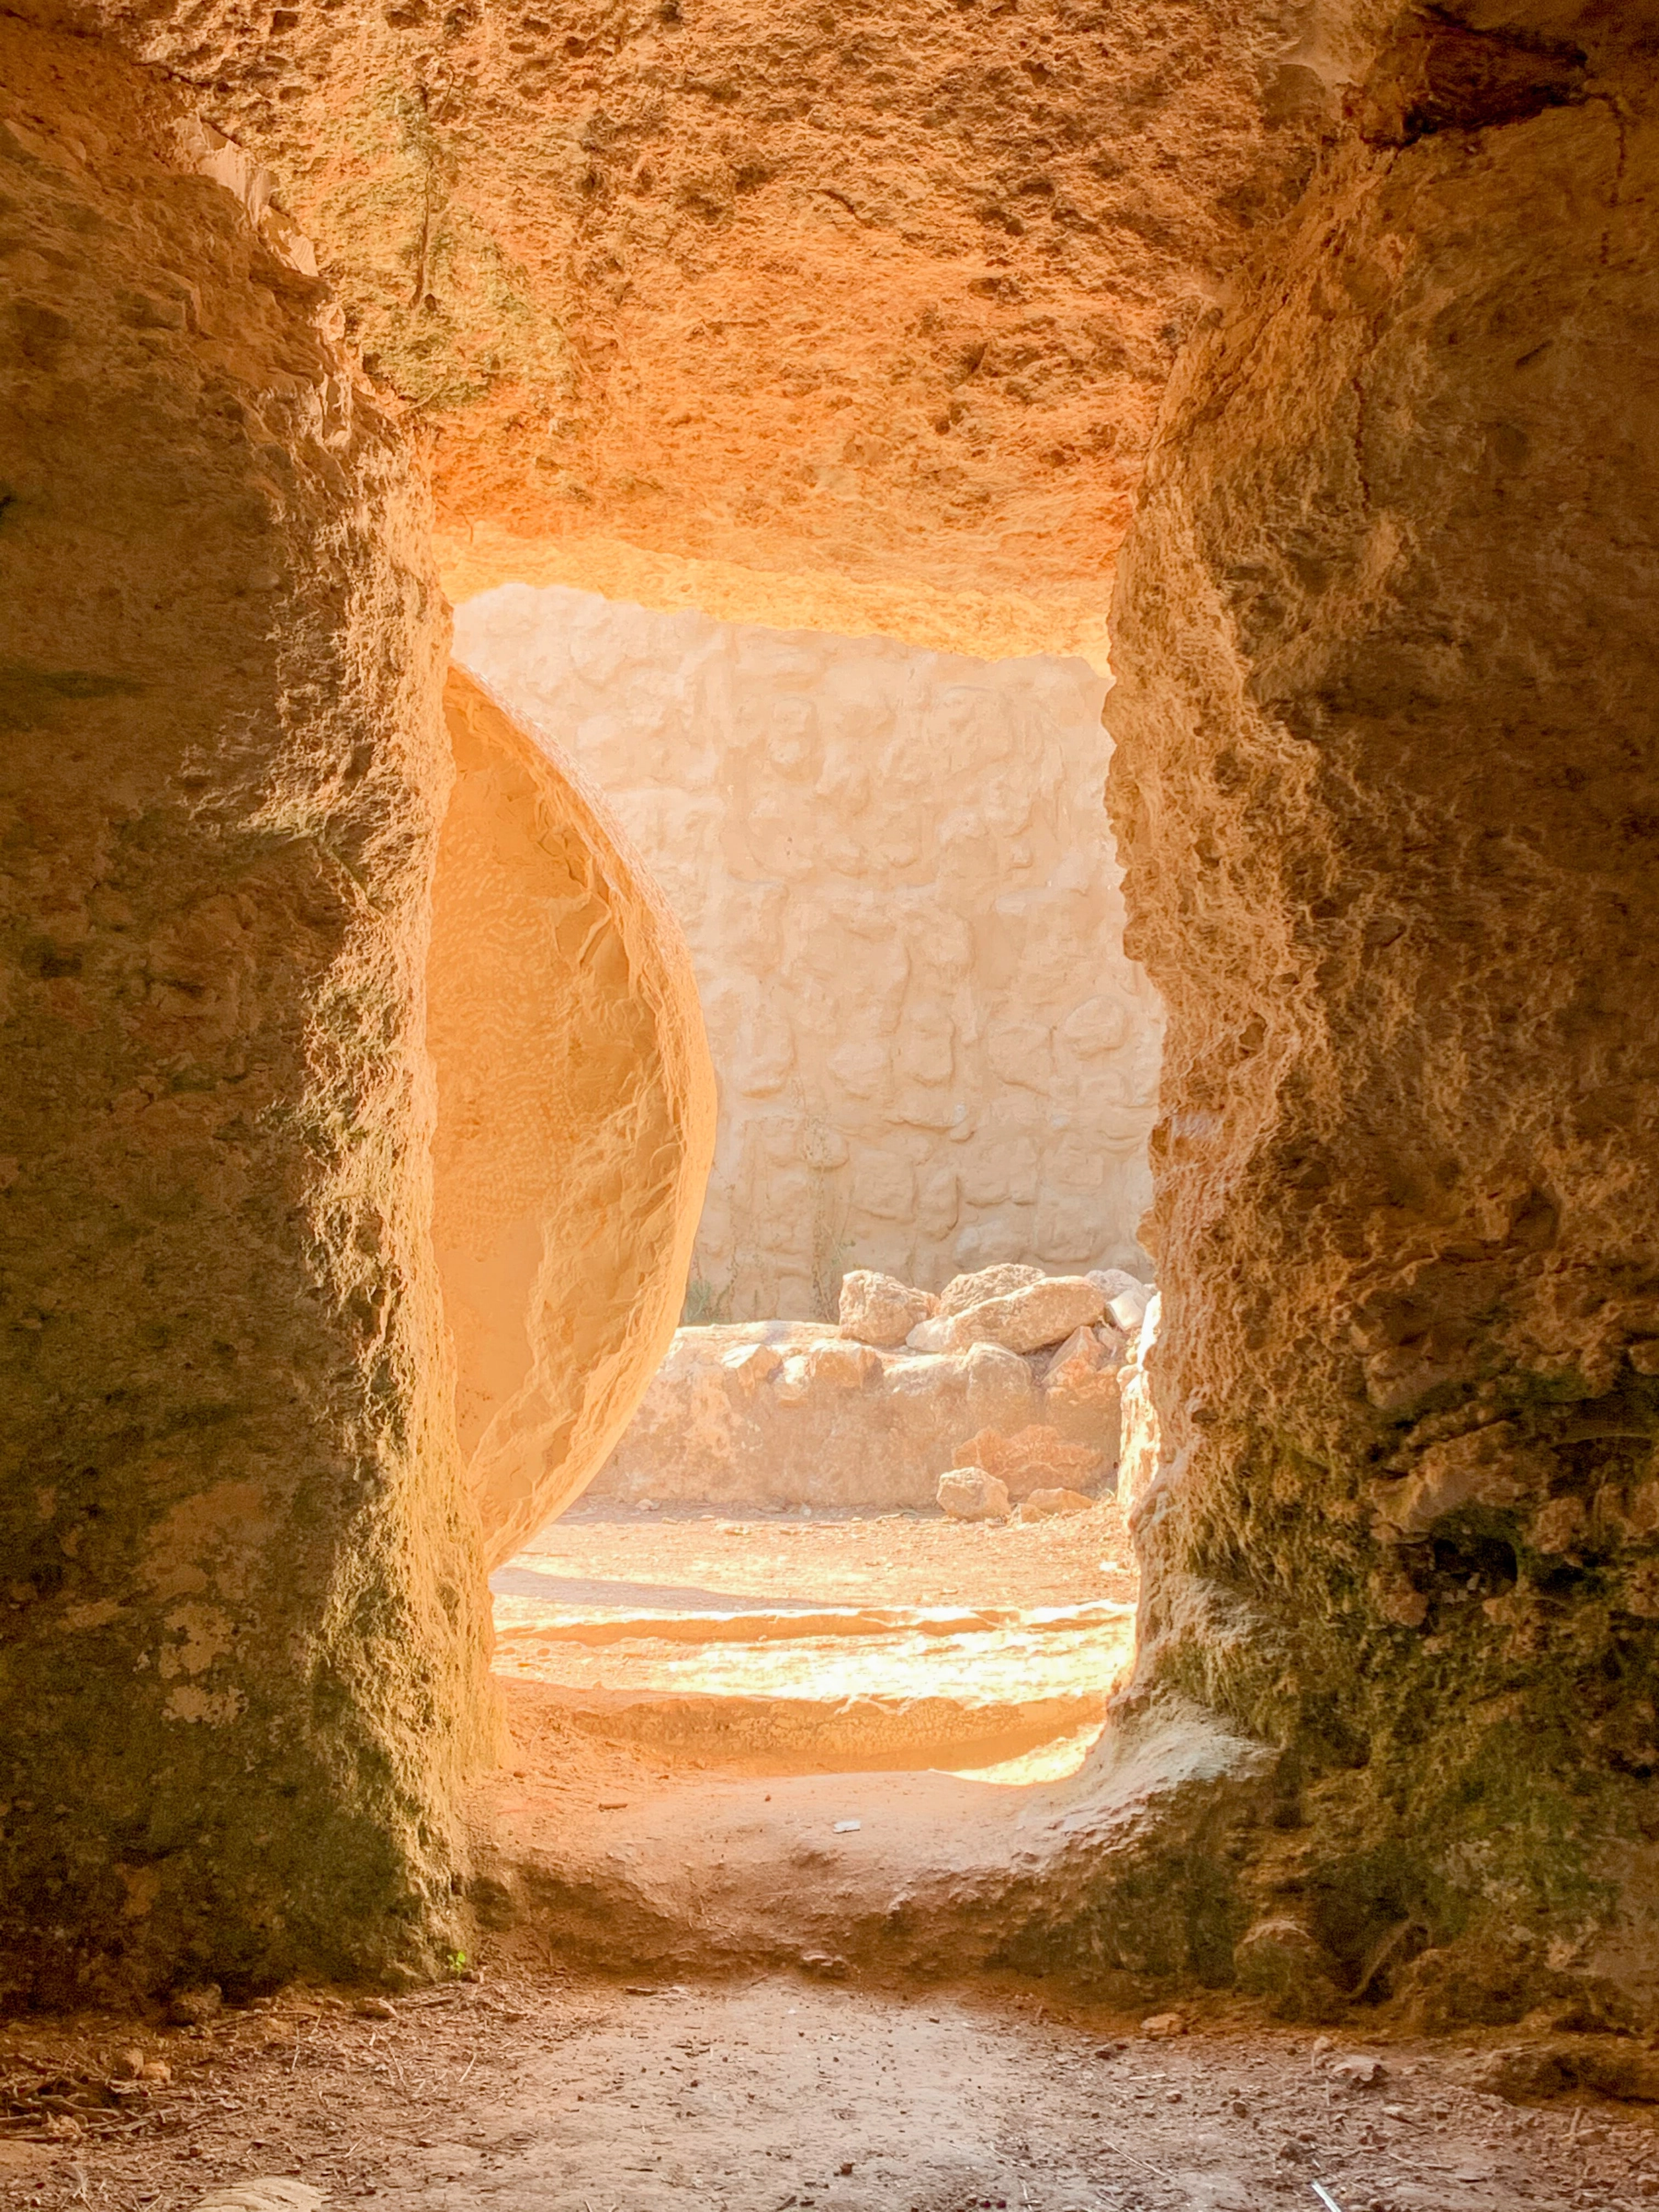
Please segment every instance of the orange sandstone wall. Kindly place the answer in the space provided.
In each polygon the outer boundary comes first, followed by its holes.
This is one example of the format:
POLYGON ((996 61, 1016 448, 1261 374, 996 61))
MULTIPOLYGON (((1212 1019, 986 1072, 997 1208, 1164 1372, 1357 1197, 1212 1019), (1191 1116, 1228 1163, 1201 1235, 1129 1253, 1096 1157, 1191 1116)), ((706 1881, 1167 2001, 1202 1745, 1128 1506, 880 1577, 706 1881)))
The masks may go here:
POLYGON ((1652 401, 1659 312, 1659 132, 1652 58, 1577 10, 1537 19, 1493 2, 1468 32, 1427 20, 1406 26, 1355 104, 1357 128, 1277 252, 1193 346, 1173 397, 1117 594, 1111 803, 1126 862, 1130 938, 1169 1003, 1164 1119, 1153 1141, 1163 1329, 1152 1366, 1164 1431, 1163 1470, 1143 1507, 1142 1702, 1182 1692, 1278 1753, 1273 1816, 1228 1934, 1265 1981, 1395 1992, 1425 2018, 1507 2017, 1589 1989, 1606 2017, 1652 2007, 1659 1864, 1659 1201, 1656 1198, 1659 871, 1658 419, 1652 401))
POLYGON ((8 210, 4 346, 0 348, 0 1214, 4 1224, 0 1508, 0 1984, 55 2001, 208 1975, 243 1988, 303 1966, 348 1972, 430 1960, 448 1929, 453 1850, 446 1808, 458 1774, 491 1749, 483 1686, 488 1631, 477 1547, 454 1440, 429 1223, 433 1084, 422 1040, 429 879, 452 769, 439 704, 448 624, 428 556, 429 507, 394 436, 317 325, 321 292, 221 185, 188 172, 202 149, 173 97, 86 43, 0 26, 0 184, 8 210))

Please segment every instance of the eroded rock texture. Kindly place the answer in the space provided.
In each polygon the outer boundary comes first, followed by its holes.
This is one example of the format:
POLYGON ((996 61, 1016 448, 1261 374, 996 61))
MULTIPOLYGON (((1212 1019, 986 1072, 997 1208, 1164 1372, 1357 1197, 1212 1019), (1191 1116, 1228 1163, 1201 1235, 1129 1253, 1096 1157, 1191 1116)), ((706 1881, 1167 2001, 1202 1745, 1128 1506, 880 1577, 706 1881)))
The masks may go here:
POLYGON ((222 185, 184 172, 177 102, 83 41, 26 33, 0 26, 7 286, 3 405, 3 1030, 4 1391, 1 1391, 0 1983, 65 2000, 118 1978, 261 1980, 301 1966, 348 1970, 425 1956, 446 1925, 453 1854, 444 1807, 458 1771, 489 1749, 481 1565, 454 1443, 429 1219, 433 1088, 422 1041, 429 876, 451 770, 438 702, 447 627, 428 552, 429 508, 394 437, 316 326, 320 288, 280 257, 222 185))
POLYGON ((787 634, 611 605, 591 595, 515 587, 483 596, 457 612, 457 654, 606 793, 686 927, 722 1086, 718 1145, 694 1260, 692 1320, 833 1317, 843 1269, 874 1267, 938 1289, 962 1268, 1023 1260, 1054 1268, 1140 1264, 1134 1232, 1152 1195, 1145 1146, 1155 1115, 1162 1013, 1142 972, 1123 955, 1117 862, 1100 799, 1109 748, 1099 722, 1103 685, 1085 664, 1048 658, 996 664, 910 650, 890 640, 787 634))
POLYGON ((1253 1909, 1303 1931, 1253 1945, 1291 1981, 1405 1995, 1429 2017, 1510 2015, 1586 1979, 1650 2005, 1658 1896, 1659 1214, 1654 1188, 1659 659, 1652 622, 1659 453, 1652 400, 1659 317, 1652 55, 1622 52, 1605 16, 1492 6, 1407 24, 1357 105, 1359 134, 1320 179, 1289 239, 1184 364, 1117 598, 1113 806, 1127 861, 1130 939, 1170 1002, 1164 1122, 1154 1141, 1163 1330, 1152 1363, 1165 1457, 1140 1519, 1149 1578, 1140 1692, 1180 1690, 1281 1753, 1260 1893, 1216 1905, 1213 1926, 1237 1937, 1253 1909))
POLYGON ((581 1490, 611 1451, 669 1346, 678 1315, 714 1142, 715 1098, 690 958, 668 907, 601 805, 566 762, 526 735, 479 686, 458 669, 447 679, 447 709, 457 770, 434 882, 428 1036, 437 1073, 434 1241, 456 1358, 456 1423, 490 1565, 504 1559, 581 1490))
MULTIPOLYGON (((1331 106, 1329 36, 1274 0, 1236 8, 1157 0, 1029 10, 933 0, 825 10, 804 0, 563 0, 558 8, 455 0, 251 9, 237 0, 162 0, 137 14, 118 0, 89 0, 76 15, 201 91, 206 112, 264 161, 341 294, 350 337, 373 372, 434 428, 437 496, 457 594, 512 578, 580 583, 581 574, 526 569, 538 546, 588 542, 605 565, 633 552, 887 586, 883 628, 902 629, 910 593, 942 643, 950 595, 966 594, 970 634, 1069 646, 1098 620, 1164 379, 1179 345, 1252 231, 1295 192, 1331 106)), ((647 595, 651 562, 635 568, 629 596, 647 595)))

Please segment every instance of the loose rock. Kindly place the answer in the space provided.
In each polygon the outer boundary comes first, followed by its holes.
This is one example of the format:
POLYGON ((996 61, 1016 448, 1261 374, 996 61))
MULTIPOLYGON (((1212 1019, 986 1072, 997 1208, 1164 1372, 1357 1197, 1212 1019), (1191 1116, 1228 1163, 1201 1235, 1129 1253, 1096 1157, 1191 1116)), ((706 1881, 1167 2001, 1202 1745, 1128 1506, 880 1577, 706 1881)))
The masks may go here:
POLYGON ((1030 1493, 1019 1507, 1019 1517, 1022 1522, 1031 1522, 1092 1510, 1095 1501, 1075 1490, 1057 1487, 1036 1490, 1030 1493))
POLYGON ((1097 1375, 1112 1363, 1096 1328, 1081 1327, 1074 1330, 1049 1357, 1043 1376, 1044 1389, 1050 1389, 1063 1380, 1081 1381, 1097 1375))
POLYGON ((903 1344, 910 1331, 934 1314, 939 1302, 931 1294, 903 1284, 893 1277, 873 1270, 854 1269, 843 1276, 839 1296, 839 1326, 842 1335, 877 1347, 891 1348, 903 1344))
POLYGON ((1279 2017, 1290 2020, 1314 2021, 1335 2017, 1342 2007, 1335 1963, 1311 1932, 1285 1912, 1259 1920, 1241 1938, 1235 1950, 1235 1968, 1241 1988, 1265 1999, 1279 2017))
POLYGON ((167 2017, 170 2024, 179 2027, 203 2026, 219 2014, 222 2005, 222 1992, 216 1984, 210 1984, 177 1991, 167 2001, 167 2017))
POLYGON ((1108 1302, 1108 1312, 1118 1327, 1127 1332, 1133 1333, 1141 1326, 1155 1293, 1144 1285, 1136 1285, 1133 1290, 1120 1293, 1108 1302))
POLYGON ((979 1303, 957 1314, 951 1322, 947 1349, 964 1349, 987 1341, 1022 1355, 1062 1343, 1075 1330, 1099 1322, 1105 1310, 1105 1301, 1097 1288, 1083 1277, 1053 1277, 979 1303))
POLYGON ((260 2177, 244 2179, 212 2191, 198 2201, 197 2212, 317 2212, 325 2201, 324 2192, 289 2177, 260 2177))
POLYGON ((942 1510, 953 1518, 975 1522, 1006 1518, 1011 1507, 1006 1486, 997 1478, 978 1467, 959 1467, 947 1471, 939 1480, 936 1500, 942 1510))
POLYGON ((1344 2057, 1332 2062, 1328 2069, 1330 2075, 1354 2087, 1368 2087, 1378 2086, 1388 2078, 1388 2070, 1380 2059, 1370 2055, 1357 2054, 1344 2057))

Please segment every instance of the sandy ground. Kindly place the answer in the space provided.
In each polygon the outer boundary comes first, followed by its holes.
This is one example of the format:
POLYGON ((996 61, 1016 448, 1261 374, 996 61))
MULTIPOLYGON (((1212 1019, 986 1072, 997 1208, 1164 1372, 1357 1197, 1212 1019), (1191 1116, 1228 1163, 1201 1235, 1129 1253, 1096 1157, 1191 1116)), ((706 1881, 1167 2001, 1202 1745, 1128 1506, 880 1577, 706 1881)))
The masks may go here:
POLYGON ((680 1509, 648 1513, 618 1507, 580 1507, 549 1526, 491 1582, 497 1594, 579 1606, 679 1612, 700 1604, 716 1612, 760 1601, 773 1608, 854 1605, 1051 1607, 1135 1597, 1137 1580, 1121 1515, 1109 1498, 1087 1513, 1029 1525, 1015 1522, 963 1523, 937 1514, 770 1516, 680 1509))
MULTIPOLYGON (((923 1947, 908 1966, 890 1955, 890 1899, 929 1865, 960 1869, 977 1849, 1008 1863, 1064 1803, 1041 1773, 803 1773, 773 1780, 584 1736, 542 1686, 507 1680, 514 1763, 481 1790, 478 1815, 526 1905, 452 1984, 392 1999, 297 1990, 179 2031, 143 2020, 14 2021, 0 2029, 0 2206, 67 2212, 185 2212, 213 2187, 257 2176, 291 2176, 341 2203, 482 2212, 1636 2212, 1659 2199, 1659 2112, 1581 2099, 1522 2109, 1480 2092, 1479 2069, 1501 2031, 1455 2045, 1340 2039, 1262 2027, 1239 2004, 1212 1999, 1170 2038, 991 1978, 960 1990, 965 1963, 923 1947), (874 1988, 854 1936, 867 1923, 887 1980, 909 1972, 907 1990, 874 1988), (1334 2061, 1372 2053, 1382 2069, 1364 2087, 1330 2070, 1334 2061), (633 1961, 634 1986, 583 1977, 581 1961, 633 1961)), ((570 1583, 621 1585, 624 1614, 642 1589, 732 1593, 744 1603, 1051 1606, 1129 1595, 1114 1512, 1033 1529, 975 1529, 927 1519, 791 1525, 651 1516, 564 1521, 537 1555, 570 1583)))
POLYGON ((665 1753, 778 1772, 883 1767, 975 1771, 1066 1740, 1074 1768, 1133 1655, 1133 1577, 1119 1510, 1109 1500, 1083 1514, 1033 1524, 956 1522, 937 1514, 758 1516, 736 1521, 694 1510, 652 1513, 613 1508, 562 1518, 494 1577, 500 1675, 544 1688, 591 1734, 661 1745, 665 1753))
POLYGON ((1002 1992, 900 1999, 776 1976, 702 1987, 639 1988, 486 1969, 483 1980, 417 1994, 361 2018, 349 1995, 295 1994, 183 2033, 101 2020, 0 2030, 0 2074, 15 2116, 0 2128, 0 2204, 180 2212, 212 2186, 256 2175, 290 2174, 343 2201, 461 2212, 501 2205, 569 2212, 1633 2212, 1659 2190, 1659 2136, 1648 2108, 1573 2105, 1517 2109, 1466 2087, 1477 2046, 1376 2045, 1383 2075, 1370 2087, 1348 2087, 1328 2066, 1369 2046, 1200 2020, 1176 2040, 1150 2039, 1132 2022, 1055 2014, 1002 1992), (46 2081, 61 2105, 93 2099, 64 2141, 41 2142, 42 2115, 16 2110, 46 2081), (170 2068, 171 2080, 125 2094, 104 2089, 129 2051, 170 2068))
POLYGON ((565 1516, 494 1579, 501 1639, 496 1663, 516 1750, 507 1768, 474 1793, 475 1847, 528 1918, 572 1965, 672 1976, 834 1961, 848 1971, 879 1949, 903 1976, 892 1916, 902 1896, 911 1953, 932 1942, 924 1900, 1049 1844, 1070 1799, 1058 1799, 1099 1735, 1109 1688, 1131 1655, 1133 1583, 1121 1516, 1112 1503, 1048 1523, 971 1525, 928 1515, 786 1516, 604 1509, 565 1516), (929 1632, 882 1632, 883 1621, 927 1614, 929 1632), (941 1632, 966 1610, 982 1620, 977 1633, 941 1632), (817 1632, 828 1612, 857 1627, 842 1636, 817 1632))
POLYGON ((532 1631, 498 1650, 496 1667, 583 1689, 630 1690, 641 1687, 673 1694, 704 1693, 730 1698, 792 1696, 839 1702, 851 1698, 945 1697, 959 1702, 1012 1706, 1073 1694, 1081 1704, 1103 1699, 1128 1664, 1133 1624, 1127 1620, 1073 1632, 829 1637, 761 1642, 668 1645, 644 1638, 590 1649, 562 1643, 538 1645, 532 1631))

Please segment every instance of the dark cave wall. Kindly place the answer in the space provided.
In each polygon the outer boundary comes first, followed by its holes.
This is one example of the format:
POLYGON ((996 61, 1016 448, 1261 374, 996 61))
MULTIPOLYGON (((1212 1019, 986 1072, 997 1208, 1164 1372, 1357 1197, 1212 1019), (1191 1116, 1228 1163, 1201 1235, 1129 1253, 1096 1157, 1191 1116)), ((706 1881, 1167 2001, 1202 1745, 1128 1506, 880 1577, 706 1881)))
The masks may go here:
POLYGON ((428 1218, 432 1082, 423 1048, 425 945, 436 836, 452 773, 439 706, 447 621, 429 562, 428 507, 399 440, 362 398, 319 325, 322 289, 275 252, 229 191, 188 173, 173 95, 92 46, 9 24, 0 33, 0 166, 9 282, 0 356, 0 1177, 4 1226, 0 1482, 0 1983, 52 2001, 211 1975, 235 1986, 305 1967, 364 1972, 432 1959, 449 1925, 453 1785, 488 1747, 485 1597, 455 1443, 428 1218))
POLYGON ((1510 2016, 1557 1998, 1651 2009, 1659 1881, 1659 633, 1656 60, 1640 20, 1491 8, 1459 27, 1413 17, 1385 49, 1298 216, 1188 352, 1173 388, 1115 600, 1111 805, 1127 871, 1131 939, 1170 1006, 1155 1224, 1165 1318, 1154 1368, 1164 1467, 1139 1518, 1147 1581, 1134 1707, 1179 1691, 1279 1753, 1272 1820, 1246 1853, 1245 1911, 1292 1924, 1256 1949, 1293 1982, 1401 1998, 1426 2020, 1510 2016))

